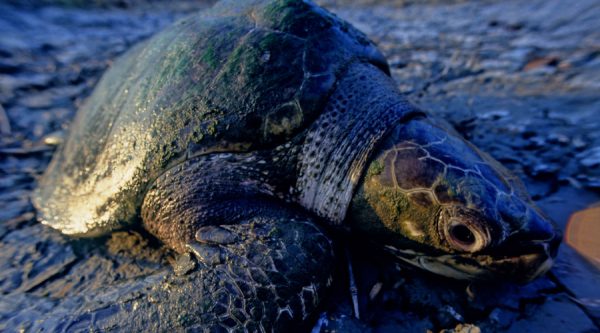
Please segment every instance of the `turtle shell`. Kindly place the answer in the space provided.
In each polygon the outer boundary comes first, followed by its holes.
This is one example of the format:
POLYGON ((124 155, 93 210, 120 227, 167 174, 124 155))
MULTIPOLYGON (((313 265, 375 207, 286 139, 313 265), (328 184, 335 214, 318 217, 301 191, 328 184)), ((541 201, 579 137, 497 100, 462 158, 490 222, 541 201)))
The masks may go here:
POLYGON ((221 1, 212 9, 186 17, 148 40, 134 47, 114 63, 99 82, 94 92, 79 111, 71 127, 69 137, 54 157, 33 197, 41 221, 67 234, 92 235, 103 233, 135 220, 148 185, 168 168, 190 157, 217 151, 244 152, 259 149, 270 149, 285 142, 306 128, 320 113, 340 74, 349 63, 356 61, 369 61, 389 73, 386 61, 373 44, 361 33, 326 10, 306 1, 236 1, 221 1))

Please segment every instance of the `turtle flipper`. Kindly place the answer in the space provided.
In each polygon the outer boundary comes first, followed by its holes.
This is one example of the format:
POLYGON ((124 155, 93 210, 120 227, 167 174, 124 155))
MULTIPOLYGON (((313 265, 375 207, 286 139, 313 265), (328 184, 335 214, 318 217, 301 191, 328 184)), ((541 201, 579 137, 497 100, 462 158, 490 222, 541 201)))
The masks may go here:
POLYGON ((210 227, 221 234, 212 233, 211 238, 220 242, 196 242, 190 246, 198 257, 192 270, 177 275, 168 268, 155 275, 109 287, 93 295, 81 295, 68 302, 62 302, 45 316, 29 327, 33 331, 73 331, 96 330, 143 331, 148 332, 180 330, 219 331, 240 331, 259 332, 296 330, 299 323, 308 318, 315 309, 330 281, 331 267, 333 256, 330 240, 311 220, 282 207, 273 207, 270 213, 246 219, 235 224, 210 227))
POLYGON ((324 290, 330 282, 333 254, 330 241, 311 220, 291 215, 283 218, 280 208, 271 215, 256 216, 238 224, 210 227, 210 242, 200 237, 187 246, 197 259, 202 278, 201 283, 206 290, 214 290, 209 295, 202 295, 204 301, 210 308, 208 317, 199 326, 204 327, 230 327, 247 329, 249 331, 276 330, 287 331, 310 316, 317 306, 324 290))
POLYGON ((296 325, 308 317, 317 306, 320 296, 329 282, 332 271, 333 251, 329 239, 306 212, 283 202, 270 193, 263 171, 256 167, 243 167, 247 164, 256 165, 253 155, 215 154, 189 160, 163 174, 146 194, 141 213, 145 228, 178 253, 193 253, 199 266, 192 274, 173 278, 178 283, 171 283, 169 294, 163 295, 160 287, 155 290, 161 303, 165 303, 170 310, 161 312, 164 306, 152 311, 171 320, 170 316, 185 313, 190 318, 187 327, 211 327, 242 328, 253 331, 290 328, 289 323, 296 325))

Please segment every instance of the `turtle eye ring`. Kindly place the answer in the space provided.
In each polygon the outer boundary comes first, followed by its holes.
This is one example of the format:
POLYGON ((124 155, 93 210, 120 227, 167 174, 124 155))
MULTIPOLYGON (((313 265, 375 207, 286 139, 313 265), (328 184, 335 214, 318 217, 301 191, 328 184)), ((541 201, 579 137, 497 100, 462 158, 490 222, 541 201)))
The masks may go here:
POLYGON ((444 235, 446 240, 451 247, 459 251, 470 252, 475 252, 480 250, 489 244, 489 234, 481 227, 475 223, 469 223, 469 221, 456 218, 451 218, 449 222, 446 225, 444 235))

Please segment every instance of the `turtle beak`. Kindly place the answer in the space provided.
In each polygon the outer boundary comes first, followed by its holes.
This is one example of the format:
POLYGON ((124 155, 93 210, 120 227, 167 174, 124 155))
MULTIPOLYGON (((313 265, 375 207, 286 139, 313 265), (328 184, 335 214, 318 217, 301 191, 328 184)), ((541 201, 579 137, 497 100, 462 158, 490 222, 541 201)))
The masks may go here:
POLYGON ((498 276, 503 276, 509 280, 520 283, 527 283, 544 274, 551 269, 554 262, 554 256, 551 255, 552 249, 544 244, 540 244, 541 246, 532 249, 527 253, 495 260, 490 266, 490 270, 498 272, 498 276))
POLYGON ((496 260, 490 265, 490 269, 497 272, 510 279, 519 282, 528 282, 545 273, 552 267, 555 258, 562 238, 562 233, 550 222, 539 214, 533 212, 528 218, 526 224, 519 230, 508 237, 504 242, 494 249, 496 260))

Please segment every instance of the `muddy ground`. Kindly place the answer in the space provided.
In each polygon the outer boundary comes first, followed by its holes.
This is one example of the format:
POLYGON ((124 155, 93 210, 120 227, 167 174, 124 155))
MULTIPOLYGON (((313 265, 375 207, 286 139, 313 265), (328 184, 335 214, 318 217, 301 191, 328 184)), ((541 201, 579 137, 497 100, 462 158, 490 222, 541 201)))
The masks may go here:
MULTIPOLYGON (((325 1, 321 3, 368 34, 386 54, 399 87, 414 103, 450 121, 460 132, 522 177, 534 199, 564 229, 571 213, 600 201, 600 2, 592 0, 568 1, 325 1)), ((37 1, 0 3, 0 331, 27 330, 46 313, 70 306, 69 302, 85 302, 85 294, 125 282, 135 284, 144 277, 169 272, 175 256, 138 230, 125 230, 97 240, 70 240, 36 222, 29 194, 51 158, 55 142, 67 130, 78 106, 90 93, 101 74, 120 53, 185 14, 206 7, 205 3, 113 1, 108 6, 37 5, 37 1)), ((342 264, 335 288, 314 323, 314 331, 436 332, 444 329, 522 332, 596 332, 600 326, 600 273, 570 248, 562 245, 557 263, 549 275, 522 287, 509 284, 475 285, 442 279, 396 263, 377 252, 365 254, 363 243, 356 239, 351 249, 359 287, 361 320, 353 319, 342 264)))

